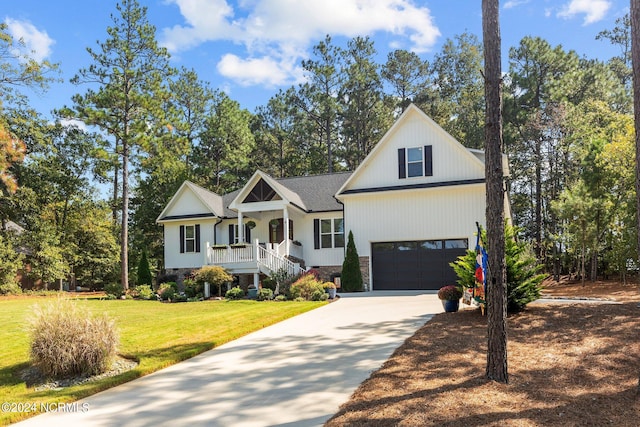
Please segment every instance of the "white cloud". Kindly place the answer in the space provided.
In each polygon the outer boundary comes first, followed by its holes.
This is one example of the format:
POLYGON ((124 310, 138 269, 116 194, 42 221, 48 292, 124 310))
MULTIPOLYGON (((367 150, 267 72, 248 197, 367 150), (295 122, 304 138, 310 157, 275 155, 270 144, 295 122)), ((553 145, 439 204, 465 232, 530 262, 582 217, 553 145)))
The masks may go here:
POLYGON ((505 10, 508 9, 514 8, 523 4, 525 4, 529 3, 530 0, 510 0, 506 2, 505 3, 503 7, 505 10))
POLYGON ((578 14, 585 14, 583 25, 588 25, 599 21, 604 18, 612 3, 608 0, 571 0, 569 3, 565 4, 557 16, 568 19, 573 17, 578 14))
POLYGON ((76 119, 72 119, 64 118, 60 120, 60 124, 64 127, 66 127, 71 128, 76 127, 82 130, 83 131, 88 131, 88 128, 85 122, 76 119))
POLYGON ((233 79, 243 86, 260 85, 265 85, 271 87, 287 84, 290 79, 291 71, 290 65, 279 62, 270 57, 252 58, 243 59, 233 54, 225 54, 217 66, 219 73, 233 79))
POLYGON ((370 35, 379 32, 386 32, 392 35, 390 44, 398 45, 402 39, 414 52, 427 52, 435 43, 440 34, 428 8, 415 5, 414 0, 325 0, 321 1, 261 0, 238 0, 235 9, 225 0, 166 0, 177 5, 185 20, 185 25, 164 29, 162 36, 163 44, 173 53, 192 48, 204 42, 222 40, 237 43, 245 48, 246 56, 242 58, 236 54, 225 54, 217 67, 221 74, 244 85, 280 85, 301 80, 300 69, 295 64, 302 58, 307 57, 310 47, 326 35, 352 37, 370 35))
POLYGON ((47 58, 51 55, 51 48, 55 41, 49 37, 46 31, 39 31, 34 25, 27 21, 20 21, 7 17, 4 22, 7 26, 7 32, 17 41, 21 39, 25 46, 21 49, 14 43, 14 54, 22 56, 26 56, 39 62, 47 58))

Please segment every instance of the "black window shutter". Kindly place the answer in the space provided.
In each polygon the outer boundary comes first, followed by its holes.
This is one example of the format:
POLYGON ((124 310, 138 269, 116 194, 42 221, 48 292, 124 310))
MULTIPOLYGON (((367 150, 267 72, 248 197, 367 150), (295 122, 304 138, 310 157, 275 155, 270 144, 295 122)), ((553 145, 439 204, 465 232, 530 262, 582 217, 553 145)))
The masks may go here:
POLYGON ((234 243, 235 235, 234 228, 234 224, 229 224, 228 229, 229 237, 229 241, 228 239, 229 244, 233 244, 234 243))
POLYGON ((405 179, 406 177, 406 167, 405 150, 404 148, 400 148, 399 150, 398 148, 398 167, 399 179, 405 179))
POLYGON ((245 235, 244 233, 245 242, 250 243, 251 243, 251 230, 245 223, 245 235))
POLYGON ((314 248, 316 249, 320 249, 320 220, 318 219, 314 219, 314 248))
POLYGON ((428 146, 424 146, 424 151, 423 149, 424 157, 424 172, 425 176, 433 176, 432 161, 432 147, 433 146, 429 145, 428 146))
POLYGON ((197 224, 195 226, 195 252, 198 253, 200 252, 200 226, 201 225, 197 224))
POLYGON ((184 247, 185 239, 185 229, 184 225, 181 225, 179 229, 180 239, 180 253, 184 253, 185 249, 184 247))

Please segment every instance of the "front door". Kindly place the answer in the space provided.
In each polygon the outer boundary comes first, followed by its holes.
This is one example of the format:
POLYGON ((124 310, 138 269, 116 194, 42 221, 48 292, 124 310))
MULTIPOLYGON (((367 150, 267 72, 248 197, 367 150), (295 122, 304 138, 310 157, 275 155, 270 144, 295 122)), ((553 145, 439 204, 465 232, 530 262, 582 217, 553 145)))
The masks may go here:
MULTIPOLYGON (((273 224, 270 220, 269 226, 270 230, 269 231, 269 243, 273 243, 277 244, 281 243, 284 239, 284 222, 283 218, 276 218, 277 224, 273 224)), ((293 241, 293 221, 289 218, 289 238, 293 241)))

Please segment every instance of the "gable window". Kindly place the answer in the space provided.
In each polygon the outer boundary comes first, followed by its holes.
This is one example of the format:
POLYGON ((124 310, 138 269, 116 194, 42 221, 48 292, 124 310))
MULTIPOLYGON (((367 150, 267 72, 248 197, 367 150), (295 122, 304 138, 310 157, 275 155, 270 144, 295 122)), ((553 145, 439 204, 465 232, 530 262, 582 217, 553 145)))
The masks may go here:
POLYGON ((412 177, 423 176, 423 150, 422 146, 417 148, 407 148, 407 176, 412 177))
POLYGON ((425 146, 419 147, 402 148, 398 149, 398 164, 399 178, 402 179, 416 177, 429 176, 433 176, 432 167, 432 146, 425 146))
POLYGON ((315 249, 326 248, 339 248, 344 247, 344 220, 341 218, 333 218, 329 219, 314 219, 315 243, 315 249))
POLYGON ((196 253, 200 252, 200 227, 199 223, 194 225, 180 225, 180 253, 196 253))
POLYGON ((277 200, 281 200, 280 196, 276 193, 274 189, 261 178, 243 201, 243 203, 261 202, 266 201, 277 200))

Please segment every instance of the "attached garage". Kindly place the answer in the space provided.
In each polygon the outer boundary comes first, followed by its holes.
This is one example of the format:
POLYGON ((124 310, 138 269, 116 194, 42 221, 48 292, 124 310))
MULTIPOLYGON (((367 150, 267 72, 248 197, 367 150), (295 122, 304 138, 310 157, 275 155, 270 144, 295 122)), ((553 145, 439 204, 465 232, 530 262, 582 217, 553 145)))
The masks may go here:
POLYGON ((373 290, 436 290, 445 285, 456 283, 457 277, 453 269, 449 264, 454 261, 460 256, 465 254, 468 248, 468 239, 432 240, 385 242, 376 242, 371 244, 371 254, 373 290))

